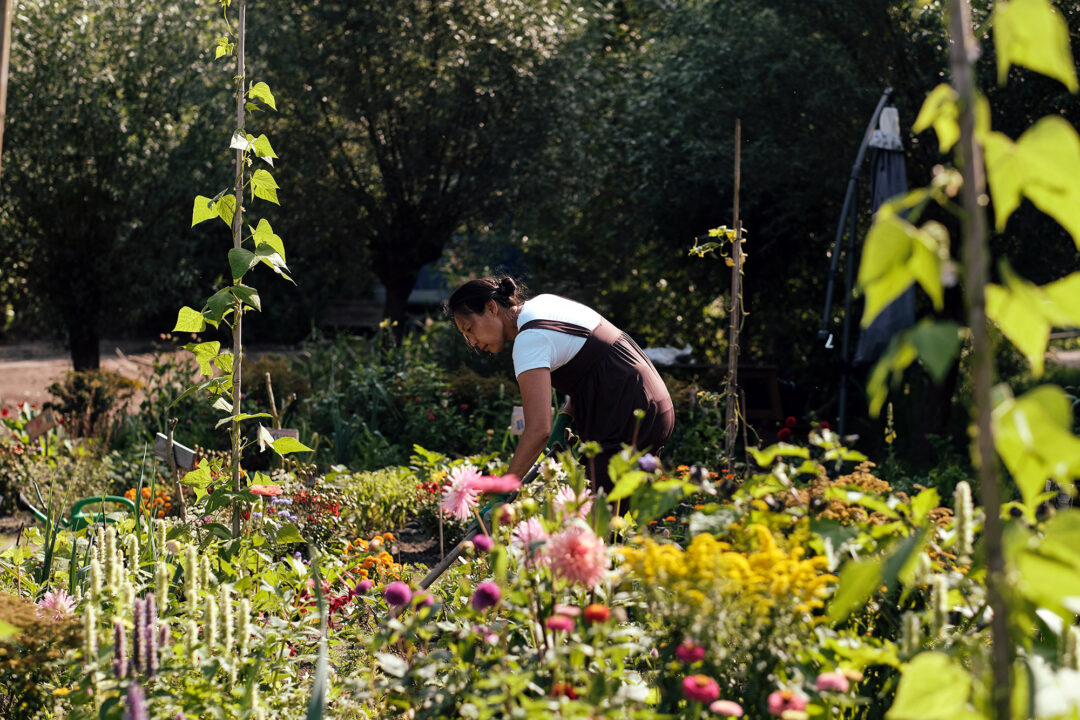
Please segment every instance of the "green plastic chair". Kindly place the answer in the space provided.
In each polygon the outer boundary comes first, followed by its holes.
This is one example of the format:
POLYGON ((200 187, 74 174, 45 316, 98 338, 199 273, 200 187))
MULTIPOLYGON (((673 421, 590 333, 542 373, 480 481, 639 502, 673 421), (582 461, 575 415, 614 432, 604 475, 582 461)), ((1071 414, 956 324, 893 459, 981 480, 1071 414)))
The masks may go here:
MULTIPOLYGON (((80 499, 72 506, 69 518, 60 518, 59 522, 62 527, 74 530, 80 530, 92 524, 118 522, 117 518, 111 517, 106 513, 102 511, 86 513, 82 509, 88 506, 101 508, 104 503, 116 504, 133 513, 137 510, 134 502, 125 497, 108 495, 80 499)), ((20 505, 42 523, 47 524, 49 518, 29 501, 21 491, 18 496, 20 505)))

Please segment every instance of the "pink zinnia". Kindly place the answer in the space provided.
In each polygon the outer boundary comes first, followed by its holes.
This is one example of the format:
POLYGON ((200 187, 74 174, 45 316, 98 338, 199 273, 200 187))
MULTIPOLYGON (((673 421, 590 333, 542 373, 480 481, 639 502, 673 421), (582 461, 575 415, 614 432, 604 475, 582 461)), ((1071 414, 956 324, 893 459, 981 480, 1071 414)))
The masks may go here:
POLYGON ((519 490, 521 486, 521 482, 516 475, 509 474, 502 476, 482 476, 469 481, 467 487, 472 490, 482 494, 488 493, 493 494, 501 494, 513 492, 519 490))
POLYGON ((518 523, 512 532, 511 544, 523 548, 529 563, 546 564, 548 560, 543 553, 542 547, 534 546, 534 543, 545 543, 550 539, 538 517, 533 517, 518 523))
POLYGON ((683 692, 685 697, 691 701, 703 703, 710 703, 717 699, 719 695, 719 687, 716 681, 710 677, 702 674, 696 674, 685 678, 683 682, 683 692))
POLYGON ((712 702, 709 708, 712 713, 729 717, 742 717, 744 712, 741 706, 736 702, 729 700, 717 700, 712 702))
POLYGON ((569 515, 572 510, 576 510, 578 517, 584 519, 591 510, 593 502, 591 493, 588 488, 583 489, 580 495, 576 495, 572 488, 564 485, 560 487, 554 498, 554 505, 559 512, 564 515, 569 515))
POLYGON ((73 597, 68 594, 66 590, 59 588, 59 589, 47 591, 42 599, 37 605, 39 609, 43 610, 52 611, 52 616, 54 621, 59 621, 72 615, 75 609, 75 601, 73 597))
POLYGON ((405 583, 401 581, 395 581, 387 585, 382 595, 389 605, 402 606, 409 604, 412 598, 412 592, 410 587, 405 583))
POLYGON ((816 688, 819 692, 832 691, 843 693, 848 691, 850 686, 848 679, 844 675, 839 672, 827 672, 819 675, 816 680, 816 688))
POLYGON ((476 549, 481 552, 490 552, 494 545, 493 539, 489 535, 479 534, 473 537, 472 541, 476 549))
POLYGON ((266 496, 274 496, 281 495, 285 489, 279 485, 253 485, 249 487, 250 492, 257 495, 266 496))
POLYGON ((767 703, 768 712, 772 715, 777 717, 782 716, 784 712, 789 710, 798 711, 803 711, 806 707, 808 703, 808 697, 795 690, 785 689, 774 691, 768 696, 767 703))
POLYGON ((675 652, 676 659, 685 664, 691 664, 703 660, 705 656, 705 649, 690 640, 684 640, 678 647, 675 652))
POLYGON ((581 609, 575 606, 560 604, 555 604, 553 608, 553 614, 564 615, 568 617, 578 617, 581 613, 581 609))
POLYGON ((471 603, 474 608, 479 611, 483 611, 492 607, 498 603, 501 597, 501 591, 498 585, 493 582, 488 581, 481 583, 477 586, 471 599, 471 603))
POLYGON ((575 623, 573 619, 564 615, 556 614, 549 617, 545 622, 545 626, 550 630, 557 631, 569 632, 574 629, 575 623))
POLYGON ((469 464, 452 469, 449 474, 449 484, 443 488, 443 494, 440 505, 441 509, 446 513, 463 521, 468 519, 477 506, 478 502, 478 493, 469 486, 473 480, 480 478, 480 472, 469 464))
POLYGON ((602 580, 609 566, 609 562, 604 542, 587 528, 580 525, 574 525, 550 538, 547 554, 555 574, 592 590, 602 580))

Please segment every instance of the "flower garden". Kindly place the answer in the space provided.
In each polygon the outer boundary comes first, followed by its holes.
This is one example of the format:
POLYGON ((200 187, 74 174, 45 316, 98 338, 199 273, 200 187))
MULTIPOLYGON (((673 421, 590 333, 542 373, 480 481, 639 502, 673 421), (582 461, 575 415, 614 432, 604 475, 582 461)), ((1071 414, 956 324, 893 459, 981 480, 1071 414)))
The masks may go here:
MULTIPOLYGON (((602 449, 576 441, 545 455, 524 479, 505 473, 517 441, 504 425, 517 401, 517 386, 500 368, 469 366, 453 323, 432 320, 407 332, 385 321, 370 337, 312 335, 304 345, 278 355, 252 356, 241 343, 241 319, 263 303, 245 275, 259 264, 289 281, 284 243, 266 220, 252 221, 243 203, 278 203, 271 144, 244 129, 244 113, 278 109, 268 84, 244 80, 242 21, 219 43, 217 57, 238 57, 237 188, 195 198, 191 225, 222 222, 235 232, 226 283, 200 309, 182 306, 133 407, 133 382, 101 370, 73 374, 50 390, 56 403, 0 407, 0 515, 20 521, 0 547, 0 717, 128 719, 397 718, 853 718, 900 720, 1080 717, 1080 514, 1072 506, 1080 464, 1076 388, 1041 381, 1050 328, 1080 326, 1080 272, 1039 287, 1000 265, 1001 285, 988 283, 984 213, 991 199, 999 226, 1025 197, 1079 240, 1080 136, 1059 114, 1040 120, 1015 141, 990 127, 987 101, 973 84, 967 3, 953 1, 954 80, 930 92, 915 131, 932 131, 956 167, 937 166, 932 184, 891 200, 875 216, 858 272, 866 324, 905 289, 918 285, 936 309, 957 273, 944 225, 919 218, 931 206, 960 218, 966 326, 928 319, 898 334, 866 378, 867 405, 886 416, 882 455, 872 458, 822 416, 788 417, 750 441, 720 405, 736 393, 668 376, 677 403, 676 431, 660 456, 628 446, 610 460, 611 492, 590 489, 584 468, 602 449), (888 404, 917 360, 931 377, 960 372, 971 441, 942 454, 932 469, 915 474, 893 452, 898 431, 888 404), (1029 364, 1034 386, 1022 392, 994 379, 993 341, 1011 344, 1029 364)), ((1043 74, 1075 92, 1079 86, 1062 19, 1045 0, 1012 0, 993 7, 1000 75, 1016 64, 1043 74)), ((740 254, 734 233, 719 228, 698 251, 740 254)))

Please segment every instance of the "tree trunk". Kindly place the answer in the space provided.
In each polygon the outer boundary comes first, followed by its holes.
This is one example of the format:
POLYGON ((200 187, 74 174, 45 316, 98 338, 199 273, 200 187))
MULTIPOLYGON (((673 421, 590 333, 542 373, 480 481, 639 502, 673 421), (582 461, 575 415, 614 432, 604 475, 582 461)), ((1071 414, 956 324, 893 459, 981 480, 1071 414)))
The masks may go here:
POLYGON ((384 316, 394 322, 394 336, 399 342, 404 335, 408 318, 407 305, 408 298, 414 288, 420 269, 416 268, 395 268, 395 272, 378 275, 386 290, 386 298, 384 306, 384 316))
POLYGON ((99 338, 96 328, 89 323, 70 323, 68 328, 70 353, 74 370, 78 371, 95 370, 100 368, 100 357, 99 338))

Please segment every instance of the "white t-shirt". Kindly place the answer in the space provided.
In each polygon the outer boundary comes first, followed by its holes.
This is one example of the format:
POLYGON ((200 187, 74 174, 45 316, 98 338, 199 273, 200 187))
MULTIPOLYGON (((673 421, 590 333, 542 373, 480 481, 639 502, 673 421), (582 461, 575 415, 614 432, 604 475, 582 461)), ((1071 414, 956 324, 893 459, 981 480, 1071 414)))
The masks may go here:
MULTIPOLYGON (((519 333, 514 341, 513 356, 515 375, 537 368, 548 368, 553 371, 569 362, 585 344, 586 339, 552 330, 530 329, 519 333)), ((542 294, 524 302, 517 320, 518 328, 533 320, 539 319, 560 321, 580 326, 591 331, 601 322, 602 316, 587 306, 556 295, 542 294)))

